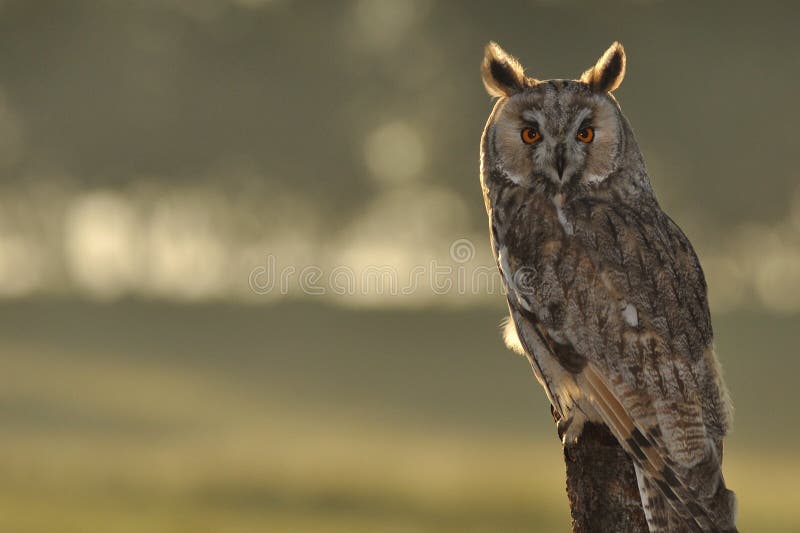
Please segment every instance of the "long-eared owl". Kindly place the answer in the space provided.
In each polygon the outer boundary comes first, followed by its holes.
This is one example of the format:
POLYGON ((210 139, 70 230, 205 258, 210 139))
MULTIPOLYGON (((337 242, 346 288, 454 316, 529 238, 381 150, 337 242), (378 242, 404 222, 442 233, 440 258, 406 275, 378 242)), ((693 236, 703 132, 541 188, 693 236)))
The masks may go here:
POLYGON ((577 441, 586 420, 606 425, 633 461, 649 531, 735 531, 735 494, 727 489, 721 472, 722 440, 731 426, 731 407, 715 354, 704 274, 689 240, 658 204, 633 132, 612 92, 621 84, 627 63, 622 45, 615 43, 578 80, 558 79, 541 81, 525 75, 520 63, 494 43, 488 44, 482 66, 483 83, 490 95, 497 98, 481 140, 481 183, 490 224, 491 245, 506 288, 510 316, 505 332, 507 345, 527 356, 558 417, 564 440, 577 441))

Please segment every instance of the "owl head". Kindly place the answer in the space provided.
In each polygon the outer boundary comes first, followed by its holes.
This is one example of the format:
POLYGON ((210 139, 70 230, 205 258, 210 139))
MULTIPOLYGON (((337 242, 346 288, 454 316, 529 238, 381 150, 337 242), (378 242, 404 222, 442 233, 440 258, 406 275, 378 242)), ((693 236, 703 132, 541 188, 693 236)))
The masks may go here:
POLYGON ((489 94, 499 98, 487 124, 482 145, 483 165, 491 164, 496 172, 521 186, 557 192, 598 187, 626 165, 644 166, 629 126, 612 94, 620 85, 625 74, 626 58, 621 43, 614 42, 594 65, 575 80, 558 79, 541 81, 525 75, 523 68, 518 61, 493 42, 486 47, 482 68, 483 82, 489 94))

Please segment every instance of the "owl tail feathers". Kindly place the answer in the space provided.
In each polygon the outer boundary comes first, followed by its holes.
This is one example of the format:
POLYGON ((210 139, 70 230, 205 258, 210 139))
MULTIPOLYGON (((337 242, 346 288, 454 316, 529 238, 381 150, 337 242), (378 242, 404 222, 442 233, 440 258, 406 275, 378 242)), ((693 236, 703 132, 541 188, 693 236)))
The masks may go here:
MULTIPOLYGON (((735 519, 737 507, 735 494, 720 483, 717 493, 707 501, 697 505, 693 514, 702 515, 713 520, 713 524, 701 519, 702 525, 679 515, 656 486, 654 481, 646 474, 640 466, 634 465, 643 508, 647 520, 650 533, 690 533, 703 532, 726 533, 738 533, 735 523, 735 519), (701 505, 708 511, 699 511, 701 505)), ((689 504, 690 509, 696 505, 689 504)))
POLYGON ((734 492, 727 489, 720 473, 720 482, 716 493, 710 499, 707 503, 709 514, 715 521, 715 531, 720 531, 723 533, 738 533, 735 523, 738 507, 737 500, 734 492))
POLYGON ((636 465, 643 506, 651 532, 729 533, 736 532, 735 521, 735 495, 725 487, 721 472, 719 456, 712 449, 705 462, 688 469, 676 469, 676 465, 669 459, 669 453, 658 437, 661 429, 641 427, 630 415, 594 364, 588 363, 580 375, 582 386, 589 394, 598 413, 636 465))
POLYGON ((634 464, 643 509, 648 525, 650 533, 686 533, 694 531, 686 526, 684 520, 673 511, 664 497, 640 466, 634 464))

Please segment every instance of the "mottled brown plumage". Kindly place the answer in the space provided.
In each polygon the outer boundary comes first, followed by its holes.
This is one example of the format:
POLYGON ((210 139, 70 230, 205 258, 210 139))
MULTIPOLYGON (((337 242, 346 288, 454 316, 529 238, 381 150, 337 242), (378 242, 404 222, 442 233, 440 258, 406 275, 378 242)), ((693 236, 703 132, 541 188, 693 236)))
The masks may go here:
POLYGON ((506 338, 529 358, 535 373, 560 416, 566 439, 577 439, 585 420, 605 423, 634 461, 650 531, 735 531, 735 496, 726 489, 721 473, 722 441, 731 424, 729 403, 713 348, 713 336, 703 272, 688 238, 658 205, 631 128, 610 92, 621 83, 625 68, 625 53, 617 42, 578 80, 539 81, 524 75, 520 65, 493 43, 488 47, 483 67, 484 83, 491 94, 499 97, 485 128, 481 148, 481 181, 489 218, 492 247, 507 289, 510 318, 506 338), (530 127, 540 133, 540 140, 529 144, 519 132, 530 127))

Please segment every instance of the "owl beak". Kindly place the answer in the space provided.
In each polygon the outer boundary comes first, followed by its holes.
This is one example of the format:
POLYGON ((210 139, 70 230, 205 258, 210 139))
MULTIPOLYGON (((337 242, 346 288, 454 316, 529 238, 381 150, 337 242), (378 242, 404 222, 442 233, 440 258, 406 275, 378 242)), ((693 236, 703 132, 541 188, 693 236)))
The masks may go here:
POLYGON ((555 148, 555 160, 556 168, 559 179, 562 179, 565 167, 565 148, 563 144, 558 144, 555 148))

